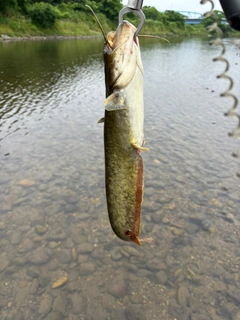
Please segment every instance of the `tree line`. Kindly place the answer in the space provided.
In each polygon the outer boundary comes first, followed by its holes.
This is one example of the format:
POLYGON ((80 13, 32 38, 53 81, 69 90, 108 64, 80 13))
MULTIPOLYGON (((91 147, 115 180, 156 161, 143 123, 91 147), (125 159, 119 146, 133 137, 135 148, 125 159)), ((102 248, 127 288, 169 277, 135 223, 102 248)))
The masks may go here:
POLYGON ((101 13, 105 15, 108 19, 112 20, 116 20, 119 12, 123 6, 120 0, 70 0, 72 1, 66 0, 0 0, 0 15, 4 16, 8 16, 15 15, 17 11, 22 14, 31 18, 32 22, 43 27, 51 27, 54 23, 57 18, 70 18, 70 11, 78 11, 89 12, 89 10, 86 6, 86 4, 91 6, 97 13, 101 13))
POLYGON ((122 5, 121 0, 98 0, 94 1, 90 0, 71 0, 73 1, 65 0, 0 0, 0 12, 3 14, 8 14, 11 9, 19 10, 21 13, 26 14, 30 7, 40 3, 50 8, 50 6, 57 6, 61 4, 70 4, 77 10, 81 10, 85 11, 86 9, 85 5, 87 4, 91 6, 95 10, 104 14, 110 18, 115 17, 118 13, 120 9, 121 11, 122 5))
MULTIPOLYGON (((89 10, 86 6, 86 4, 92 7, 95 12, 104 14, 109 20, 117 21, 119 12, 123 6, 121 0, 45 0, 0 0, 0 14, 7 16, 11 16, 11 14, 18 12, 31 18, 32 22, 43 27, 51 27, 57 18, 68 18, 70 10, 89 12, 89 10)), ((142 8, 147 19, 158 20, 166 24, 169 22, 177 22, 180 28, 184 26, 184 17, 179 13, 172 11, 166 11, 164 14, 159 12, 155 7, 147 6, 142 8)), ((129 17, 133 20, 138 18, 133 14, 129 14, 129 17)))
MULTIPOLYGON (((18 13, 31 19, 34 24, 44 28, 51 28, 57 19, 70 19, 75 15, 71 12, 83 12, 90 15, 89 9, 85 6, 87 5, 91 6, 96 13, 100 13, 112 21, 117 22, 119 12, 123 6, 121 0, 0 0, 0 15, 10 17, 16 15, 18 13)), ((185 23, 185 17, 181 14, 172 10, 168 10, 163 13, 159 12, 154 6, 144 6, 143 11, 147 20, 156 21, 167 27, 173 25, 177 28, 184 29, 185 23)), ((213 22, 211 18, 203 20, 202 25, 207 26, 213 22)), ((134 14, 130 13, 128 16, 132 22, 138 19, 134 14)), ((222 30, 226 31, 227 27, 219 21, 219 25, 222 30)), ((221 18, 223 17, 223 13, 219 11, 216 11, 217 15, 221 18)))
MULTIPOLYGON (((72 1, 66 0, 0 0, 0 13, 5 14, 9 14, 9 10, 13 9, 18 10, 22 13, 26 13, 30 7, 40 3, 53 6, 57 6, 61 4, 66 4, 71 5, 76 10, 80 10, 87 11, 86 4, 92 7, 94 11, 102 13, 110 19, 115 19, 123 6, 121 0, 70 0, 72 1)), ((165 22, 170 21, 179 22, 180 24, 184 24, 184 17, 180 14, 176 12, 172 11, 166 11, 164 14, 159 12, 155 7, 149 6, 144 6, 143 10, 147 19, 158 20, 165 22)))

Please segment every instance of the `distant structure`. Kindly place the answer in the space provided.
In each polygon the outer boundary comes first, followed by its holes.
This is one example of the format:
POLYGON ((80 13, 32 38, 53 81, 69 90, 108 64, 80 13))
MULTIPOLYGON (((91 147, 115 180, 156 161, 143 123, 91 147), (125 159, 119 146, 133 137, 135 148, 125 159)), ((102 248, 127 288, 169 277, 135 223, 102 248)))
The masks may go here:
MULTIPOLYGON (((204 18, 204 17, 202 13, 186 11, 176 11, 179 13, 183 15, 185 19, 185 23, 191 25, 195 25, 201 23, 201 22, 204 18)), ((223 18, 221 22, 225 24, 228 24, 227 20, 223 18)))
POLYGON ((191 25, 195 25, 201 23, 202 19, 204 18, 202 13, 186 11, 176 11, 179 13, 183 15, 185 19, 185 23, 191 25))
POLYGON ((203 14, 201 13, 196 12, 184 11, 176 11, 181 14, 186 18, 184 19, 203 19, 203 14))

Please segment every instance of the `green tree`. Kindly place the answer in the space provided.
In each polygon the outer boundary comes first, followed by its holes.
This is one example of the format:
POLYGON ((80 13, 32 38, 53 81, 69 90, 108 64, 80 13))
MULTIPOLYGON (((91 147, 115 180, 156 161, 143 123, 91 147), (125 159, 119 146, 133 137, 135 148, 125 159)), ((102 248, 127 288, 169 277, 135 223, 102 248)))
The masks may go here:
POLYGON ((91 1, 87 0, 86 3, 92 7, 94 11, 95 10, 98 11, 104 14, 108 19, 116 21, 118 18, 119 11, 120 11, 122 7, 121 0, 99 0, 91 1))
MULTIPOLYGON (((228 35, 226 34, 231 31, 231 29, 229 25, 221 22, 223 18, 224 20, 225 16, 223 12, 218 10, 214 10, 214 12, 216 15, 218 20, 217 21, 218 26, 222 31, 224 35, 228 35)), ((202 24, 206 27, 207 27, 214 23, 215 22, 215 18, 212 16, 209 17, 204 19, 203 20, 201 23, 202 24)))
POLYGON ((40 2, 41 3, 36 3, 31 6, 28 12, 31 19, 33 23, 43 28, 49 28, 53 26, 57 18, 57 14, 56 11, 53 6, 48 3, 40 2))
POLYGON ((30 2, 34 4, 35 3, 44 3, 53 4, 54 0, 31 0, 30 2))
POLYGON ((17 8, 17 1, 15 0, 0 0, 0 12, 5 13, 6 13, 8 7, 9 8, 17 8))
POLYGON ((157 20, 159 19, 162 14, 153 6, 144 6, 143 9, 143 11, 146 17, 146 19, 157 20))
POLYGON ((30 5, 30 0, 17 0, 17 4, 19 9, 21 13, 26 14, 27 14, 27 7, 29 3, 30 5))
MULTIPOLYGON (((206 27, 210 25, 215 22, 215 18, 211 15, 212 16, 203 19, 201 23, 206 27)), ((225 17, 222 11, 216 10, 214 10, 214 12, 216 15, 218 20, 218 24, 220 24, 223 17, 224 19, 225 17)))
POLYGON ((180 27, 184 27, 185 21, 185 19, 183 15, 177 12, 170 10, 168 10, 164 12, 163 18, 163 22, 167 23, 170 22, 174 22, 180 27))

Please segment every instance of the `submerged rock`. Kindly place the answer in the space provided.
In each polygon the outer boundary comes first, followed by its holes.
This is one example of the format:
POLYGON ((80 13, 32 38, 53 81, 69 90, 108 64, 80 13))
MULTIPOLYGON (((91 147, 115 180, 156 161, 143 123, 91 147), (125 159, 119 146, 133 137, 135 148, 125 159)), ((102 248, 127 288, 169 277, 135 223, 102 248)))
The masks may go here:
POLYGON ((52 297, 48 294, 43 294, 41 298, 41 299, 38 311, 39 314, 48 314, 52 309, 52 301, 53 301, 52 297))
POLYGON ((177 293, 177 298, 179 305, 183 306, 187 306, 188 304, 189 291, 188 290, 185 286, 180 286, 177 293))
POLYGON ((5 252, 1 254, 0 257, 0 272, 1 272, 7 268, 10 264, 10 262, 8 258, 6 253, 5 252))
POLYGON ((64 276, 65 277, 62 277, 57 280, 53 283, 52 284, 52 288, 54 289, 62 286, 68 281, 68 277, 64 276))
POLYGON ((57 260, 61 263, 66 264, 71 263, 72 259, 72 254, 70 249, 63 249, 59 251, 58 251, 56 255, 57 260))
POLYGON ((126 293, 127 289, 127 281, 122 275, 118 275, 110 281, 108 287, 108 292, 117 298, 123 297, 126 293))
POLYGON ((96 267, 94 263, 90 262, 85 262, 81 264, 79 270, 79 274, 82 276, 86 276, 92 274, 95 270, 96 267))
POLYGON ((75 293, 70 295, 71 306, 71 310, 73 314, 79 314, 83 312, 83 300, 81 296, 77 293, 75 293))
POLYGON ((45 320, 63 320, 64 318, 64 317, 60 312, 56 311, 53 311, 49 313, 46 318, 43 319, 45 320))
POLYGON ((43 248, 38 248, 37 250, 31 253, 28 257, 28 259, 29 263, 37 265, 45 264, 46 263, 50 260, 49 249, 43 248))
POLYGON ((35 181, 28 179, 24 179, 20 180, 18 184, 24 187, 29 187, 35 185, 35 181))
POLYGON ((36 232, 40 235, 41 235, 45 234, 48 229, 48 225, 41 225, 37 224, 35 227, 36 232))
POLYGON ((60 295, 58 295, 55 299, 53 303, 52 310, 60 313, 64 316, 66 312, 66 305, 67 307, 66 303, 67 303, 66 299, 65 299, 60 295))
POLYGON ((77 250, 79 254, 80 253, 91 253, 93 249, 93 246, 89 243, 83 243, 79 245, 77 250))

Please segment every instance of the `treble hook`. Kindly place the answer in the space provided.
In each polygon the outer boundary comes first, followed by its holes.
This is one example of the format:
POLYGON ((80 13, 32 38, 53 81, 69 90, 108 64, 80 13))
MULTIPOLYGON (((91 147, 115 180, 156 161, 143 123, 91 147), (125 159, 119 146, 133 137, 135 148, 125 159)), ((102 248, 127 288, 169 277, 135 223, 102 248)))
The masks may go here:
POLYGON ((143 2, 143 0, 128 0, 128 5, 119 11, 119 23, 120 25, 123 21, 123 15, 127 13, 132 12, 139 16, 140 20, 140 22, 134 35, 136 37, 137 37, 141 30, 145 22, 145 16, 142 10, 141 10, 143 2))

